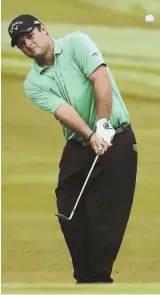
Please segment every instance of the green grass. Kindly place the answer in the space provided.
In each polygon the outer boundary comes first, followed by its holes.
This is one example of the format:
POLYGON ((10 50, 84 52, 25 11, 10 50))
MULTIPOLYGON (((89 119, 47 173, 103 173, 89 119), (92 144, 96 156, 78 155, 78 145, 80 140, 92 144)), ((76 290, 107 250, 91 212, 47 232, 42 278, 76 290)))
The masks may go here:
POLYGON ((32 294, 109 294, 131 294, 135 293, 142 294, 159 294, 160 288, 160 284, 115 284, 111 286, 101 285, 80 285, 82 286, 77 285, 65 284, 45 285, 39 284, 41 285, 16 285, 18 284, 8 285, 7 284, 2 286, 2 294, 25 294, 23 293, 32 294))
POLYGON ((148 1, 140 0, 121 0, 123 1, 115 0, 111 0, 113 1, 107 0, 98 0, 100 1, 92 0, 86 0, 86 2, 103 7, 103 8, 106 7, 116 11, 123 12, 141 17, 144 15, 149 14, 153 14, 156 18, 157 16, 157 21, 160 21, 159 17, 160 15, 160 6, 158 2, 160 1, 156 0, 146 0, 148 1))
POLYGON ((153 28, 160 28, 160 22, 158 18, 160 10, 160 5, 157 1, 156 7, 152 4, 150 0, 149 5, 146 6, 147 11, 147 7, 154 8, 154 12, 157 16, 157 20, 150 26, 146 26, 144 20, 145 12, 145 4, 139 5, 134 4, 136 0, 132 0, 132 8, 130 12, 130 10, 126 11, 126 2, 122 5, 120 10, 114 8, 118 5, 99 5, 102 1, 97 5, 97 1, 90 0, 86 1, 82 0, 62 0, 58 1, 54 0, 47 0, 43 2, 42 1, 40 6, 38 0, 33 1, 29 0, 21 4, 21 0, 15 0, 13 4, 10 0, 2 1, 2 20, 10 20, 19 14, 25 13, 29 13, 34 15, 40 18, 43 22, 66 23, 105 25, 108 25, 114 27, 140 27, 144 28, 148 27, 153 28))

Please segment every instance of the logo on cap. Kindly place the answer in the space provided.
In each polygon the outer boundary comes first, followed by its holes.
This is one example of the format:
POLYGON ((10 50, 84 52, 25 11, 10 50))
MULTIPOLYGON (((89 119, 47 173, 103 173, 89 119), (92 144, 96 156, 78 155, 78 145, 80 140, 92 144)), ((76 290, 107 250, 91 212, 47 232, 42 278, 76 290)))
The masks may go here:
POLYGON ((23 23, 23 21, 19 21, 12 23, 10 30, 11 35, 13 32, 13 30, 18 30, 18 25, 24 24, 23 23))
POLYGON ((36 20, 32 23, 36 24, 40 24, 41 23, 37 20, 36 20))

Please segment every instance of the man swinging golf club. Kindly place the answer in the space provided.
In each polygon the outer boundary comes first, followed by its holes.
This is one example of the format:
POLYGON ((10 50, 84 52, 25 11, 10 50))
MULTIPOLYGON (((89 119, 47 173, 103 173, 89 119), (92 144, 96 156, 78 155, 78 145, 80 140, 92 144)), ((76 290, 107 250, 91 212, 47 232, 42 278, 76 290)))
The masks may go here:
POLYGON ((13 20, 9 26, 8 31, 11 38, 11 47, 17 46, 25 55, 34 60, 31 70, 25 79, 24 88, 27 95, 34 104, 53 115, 61 123, 66 142, 59 165, 60 169, 56 194, 58 213, 70 219, 69 223, 59 217, 60 225, 71 256, 74 270, 74 277, 78 283, 109 283, 113 282, 111 275, 113 265, 119 251, 131 210, 135 187, 137 164, 137 153, 134 147, 136 143, 135 136, 131 126, 128 112, 112 75, 102 56, 100 51, 95 44, 86 34, 79 32, 69 34, 58 40, 50 37, 45 26, 36 18, 30 15, 20 15, 13 20))

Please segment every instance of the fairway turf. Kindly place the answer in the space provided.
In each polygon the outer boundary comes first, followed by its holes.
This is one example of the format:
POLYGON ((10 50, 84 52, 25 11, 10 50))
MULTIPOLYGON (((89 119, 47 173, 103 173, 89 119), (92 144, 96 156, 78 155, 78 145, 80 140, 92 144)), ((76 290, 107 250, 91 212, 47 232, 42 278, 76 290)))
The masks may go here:
MULTIPOLYGON (((22 4, 21 0, 14 0, 14 6, 10 0, 3 0, 2 5, 2 147, 2 288, 3 293, 105 293, 160 293, 160 241, 159 237, 160 221, 160 200, 159 196, 160 186, 159 176, 160 172, 160 123, 159 119, 160 97, 160 80, 159 76, 160 44, 159 32, 160 22, 156 21, 152 26, 144 24, 145 1, 140 1, 136 7, 136 0, 124 1, 125 5, 119 6, 117 0, 113 0, 115 4, 111 8, 110 1, 102 0, 98 2, 94 0, 83 1, 77 0, 63 0, 59 1, 47 0, 39 7, 39 2, 30 0, 22 4), (120 284, 106 285, 78 286, 74 285, 71 262, 57 219, 53 214, 57 211, 54 191, 56 187, 58 175, 58 163, 65 142, 60 125, 51 115, 37 108, 26 98, 23 88, 23 80, 30 67, 31 62, 16 50, 10 48, 7 27, 10 19, 20 13, 33 13, 47 23, 47 27, 54 37, 59 37, 79 29, 89 34, 100 48, 115 77, 131 116, 131 121, 137 136, 139 157, 139 164, 135 199, 130 219, 121 249, 113 270, 113 278, 120 284), (87 8, 91 12, 88 16, 87 8)), ((160 4, 155 0, 148 0, 146 8, 158 18, 160 13, 160 4)))
POLYGON ((160 284, 112 284, 114 285, 96 284, 89 285, 84 284, 79 286, 70 284, 60 284, 50 285, 52 284, 45 285, 39 284, 41 285, 25 285, 17 284, 9 285, 6 284, 2 286, 2 294, 57 294, 159 294, 160 288, 160 284))
MULTIPOLYGON (((143 0, 138 0, 141 1, 140 5, 134 6, 135 0, 129 0, 130 2, 128 11, 126 11, 126 0, 119 11, 119 4, 117 10, 115 5, 101 5, 103 1, 87 0, 62 0, 58 1, 54 0, 46 0, 39 5, 39 1, 37 0, 32 1, 30 0, 27 1, 22 4, 21 0, 15 0, 13 5, 11 5, 11 0, 3 0, 2 3, 2 20, 10 20, 15 17, 19 14, 25 13, 29 13, 34 15, 41 19, 41 21, 45 22, 47 21, 57 23, 68 23, 75 24, 75 23, 83 25, 84 24, 107 25, 114 27, 138 27, 147 28, 144 19, 145 13, 148 13, 147 9, 153 10, 156 20, 150 28, 160 28, 160 20, 159 22, 160 9, 159 5, 155 8, 155 4, 157 0, 148 0, 148 4, 145 10, 145 5, 143 0), (9 6, 12 9, 8 9, 9 6)), ((112 2, 109 0, 103 0, 106 2, 112 2)))

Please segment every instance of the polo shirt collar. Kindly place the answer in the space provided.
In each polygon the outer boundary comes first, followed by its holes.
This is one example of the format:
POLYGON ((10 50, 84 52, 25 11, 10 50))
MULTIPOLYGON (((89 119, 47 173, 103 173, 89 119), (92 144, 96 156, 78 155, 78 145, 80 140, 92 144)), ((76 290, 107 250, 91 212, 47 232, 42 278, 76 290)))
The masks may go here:
POLYGON ((54 48, 54 55, 61 54, 63 50, 59 43, 59 41, 55 39, 51 39, 53 40, 54 48))
MULTIPOLYGON (((53 39, 52 39, 54 46, 54 57, 59 54, 61 54, 63 50, 61 46, 58 41, 59 40, 53 39)), ((34 65, 34 69, 35 67, 36 71, 40 73, 47 68, 47 66, 45 67, 40 66, 35 60, 34 65)))

